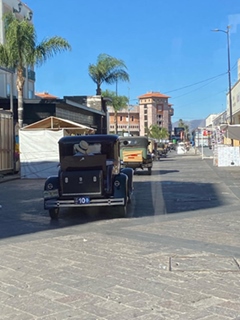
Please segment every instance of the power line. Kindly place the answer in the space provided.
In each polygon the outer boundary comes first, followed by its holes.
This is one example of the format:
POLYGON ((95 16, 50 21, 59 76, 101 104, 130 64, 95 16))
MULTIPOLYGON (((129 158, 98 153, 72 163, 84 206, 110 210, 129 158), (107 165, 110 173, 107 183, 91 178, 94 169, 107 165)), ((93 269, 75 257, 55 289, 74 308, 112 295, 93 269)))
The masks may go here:
POLYGON ((189 85, 176 89, 169 91, 168 91, 164 93, 169 93, 185 89, 186 88, 188 88, 204 82, 206 82, 210 80, 215 79, 222 76, 227 74, 229 72, 225 72, 225 73, 220 74, 216 76, 203 80, 189 85))
MULTIPOLYGON (((222 90, 216 93, 201 99, 196 100, 199 102, 209 99, 209 98, 217 95, 221 93, 225 92, 225 90, 222 90)), ((193 104, 194 102, 191 103, 190 101, 190 103, 182 105, 183 106, 181 106, 177 108, 182 108, 193 104)))
POLYGON ((214 79, 208 83, 205 84, 197 88, 186 93, 179 96, 177 96, 171 99, 181 98, 180 97, 187 95, 200 89, 204 87, 217 80, 216 78, 214 79))

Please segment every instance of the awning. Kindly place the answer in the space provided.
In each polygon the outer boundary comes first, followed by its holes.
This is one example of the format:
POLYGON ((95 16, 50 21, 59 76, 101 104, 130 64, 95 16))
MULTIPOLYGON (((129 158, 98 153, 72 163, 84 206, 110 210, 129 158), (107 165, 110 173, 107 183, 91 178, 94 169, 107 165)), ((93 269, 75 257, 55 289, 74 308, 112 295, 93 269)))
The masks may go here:
POLYGON ((227 124, 224 124, 220 125, 220 131, 221 129, 224 133, 224 136, 227 138, 235 140, 240 140, 240 124, 233 125, 227 124))
POLYGON ((90 134, 95 133, 95 129, 75 122, 68 120, 52 116, 49 117, 44 119, 26 126, 21 129, 24 130, 30 130, 34 129, 38 130, 47 129, 56 131, 62 129, 66 129, 69 133, 74 134, 90 134))

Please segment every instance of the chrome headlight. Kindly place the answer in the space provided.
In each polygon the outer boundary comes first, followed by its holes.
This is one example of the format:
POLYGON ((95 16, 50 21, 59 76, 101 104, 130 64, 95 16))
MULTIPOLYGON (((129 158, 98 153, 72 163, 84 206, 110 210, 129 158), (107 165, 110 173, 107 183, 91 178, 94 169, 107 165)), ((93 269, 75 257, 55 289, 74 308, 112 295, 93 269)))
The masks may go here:
POLYGON ((53 188, 53 184, 52 183, 48 183, 46 187, 47 190, 52 190, 53 188))
POLYGON ((113 166, 112 173, 112 174, 116 175, 119 174, 120 170, 120 161, 116 162, 118 163, 115 162, 113 166))
POLYGON ((115 179, 114 185, 115 187, 119 187, 120 185, 120 181, 116 180, 115 179))

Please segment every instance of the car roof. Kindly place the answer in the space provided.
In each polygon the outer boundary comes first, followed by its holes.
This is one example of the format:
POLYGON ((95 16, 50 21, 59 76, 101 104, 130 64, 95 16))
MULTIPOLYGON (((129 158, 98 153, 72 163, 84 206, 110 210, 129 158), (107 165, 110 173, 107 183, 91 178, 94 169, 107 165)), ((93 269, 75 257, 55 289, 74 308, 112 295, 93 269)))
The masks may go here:
POLYGON ((79 141, 84 140, 90 143, 113 143, 120 139, 119 138, 118 135, 100 134, 95 134, 91 135, 86 135, 68 136, 63 137, 59 140, 59 144, 72 144, 79 143, 79 141))
POLYGON ((121 147, 125 147, 127 148, 135 146, 141 146, 145 148, 149 143, 149 141, 147 137, 143 136, 129 136, 125 137, 120 137, 119 140, 120 138, 121 147), (124 143, 124 141, 129 141, 130 144, 123 145, 124 143))
POLYGON ((120 141, 128 140, 131 141, 137 140, 140 141, 142 140, 143 141, 147 140, 148 142, 148 137, 142 136, 125 136, 127 137, 122 136, 118 138, 120 139, 120 141))

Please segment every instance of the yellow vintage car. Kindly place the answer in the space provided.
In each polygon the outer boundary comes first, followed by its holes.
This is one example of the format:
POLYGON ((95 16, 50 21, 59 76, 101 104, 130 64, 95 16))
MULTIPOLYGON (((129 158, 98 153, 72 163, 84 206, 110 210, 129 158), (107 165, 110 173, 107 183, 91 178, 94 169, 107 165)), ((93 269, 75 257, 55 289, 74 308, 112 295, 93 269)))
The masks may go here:
POLYGON ((148 149, 150 153, 150 154, 154 154, 156 152, 157 148, 157 141, 153 138, 148 138, 149 143, 148 148, 148 149))
POLYGON ((160 142, 157 144, 157 154, 161 157, 166 157, 168 152, 168 145, 164 143, 160 142))
POLYGON ((149 150, 149 141, 147 137, 143 136, 133 136, 129 137, 120 137, 120 155, 122 167, 127 167, 132 168, 136 172, 137 169, 140 169, 144 170, 145 168, 148 170, 148 174, 151 175, 152 169, 152 156, 149 150))

